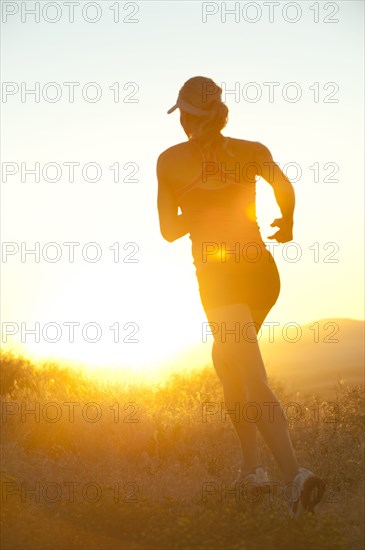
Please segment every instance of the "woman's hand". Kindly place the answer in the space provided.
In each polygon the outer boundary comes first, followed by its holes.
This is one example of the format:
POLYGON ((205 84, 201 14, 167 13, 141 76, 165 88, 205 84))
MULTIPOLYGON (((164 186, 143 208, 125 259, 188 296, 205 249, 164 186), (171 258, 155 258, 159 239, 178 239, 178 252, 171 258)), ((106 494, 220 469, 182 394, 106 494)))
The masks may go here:
POLYGON ((285 218, 280 218, 274 220, 274 222, 269 226, 274 227, 279 227, 279 230, 274 234, 268 237, 268 239, 274 239, 280 243, 285 243, 293 239, 293 221, 288 222, 285 218))

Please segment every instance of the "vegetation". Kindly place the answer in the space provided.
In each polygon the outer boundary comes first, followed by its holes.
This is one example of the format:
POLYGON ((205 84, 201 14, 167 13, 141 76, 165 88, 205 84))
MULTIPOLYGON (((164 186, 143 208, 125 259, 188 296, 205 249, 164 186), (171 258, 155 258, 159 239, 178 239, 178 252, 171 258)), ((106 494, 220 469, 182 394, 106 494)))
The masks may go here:
MULTIPOLYGON (((50 363, 35 365, 21 357, 4 353, 2 360, 2 460, 1 464, 2 504, 2 532, 1 546, 3 550, 84 549, 93 550, 192 549, 259 550, 266 549, 359 550, 363 548, 363 415, 363 386, 338 383, 330 403, 317 394, 290 393, 275 381, 270 381, 283 404, 297 403, 287 408, 294 444, 301 464, 319 473, 327 482, 327 491, 314 516, 305 513, 296 519, 289 518, 280 485, 273 494, 253 498, 231 488, 240 462, 238 442, 228 418, 222 414, 223 391, 212 367, 208 366, 198 371, 173 375, 166 383, 155 386, 105 383, 88 377, 81 372, 50 363)), ((279 473, 269 451, 260 439, 263 461, 272 480, 280 481, 279 473)))

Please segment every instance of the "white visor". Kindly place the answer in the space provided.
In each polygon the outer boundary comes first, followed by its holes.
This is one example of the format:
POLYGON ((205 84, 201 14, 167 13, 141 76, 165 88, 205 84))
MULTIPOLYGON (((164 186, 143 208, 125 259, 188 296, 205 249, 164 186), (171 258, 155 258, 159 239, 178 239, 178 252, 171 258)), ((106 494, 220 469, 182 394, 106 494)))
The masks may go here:
POLYGON ((185 112, 198 116, 209 116, 209 112, 194 106, 189 103, 186 102, 179 97, 177 98, 176 104, 167 111, 168 114, 172 113, 175 109, 179 108, 185 112))

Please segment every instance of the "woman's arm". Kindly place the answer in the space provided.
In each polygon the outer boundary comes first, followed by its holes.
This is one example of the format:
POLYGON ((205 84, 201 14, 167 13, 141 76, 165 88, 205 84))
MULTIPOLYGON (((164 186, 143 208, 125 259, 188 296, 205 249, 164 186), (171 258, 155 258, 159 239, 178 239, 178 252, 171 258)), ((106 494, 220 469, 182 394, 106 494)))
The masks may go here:
POLYGON ((272 186, 276 200, 282 214, 282 218, 274 220, 270 227, 279 227, 279 231, 267 238, 274 239, 281 243, 287 242, 293 239, 293 219, 295 204, 295 194, 293 186, 289 180, 274 161, 270 152, 263 144, 259 144, 259 149, 256 155, 257 160, 261 170, 261 176, 272 186))
POLYGON ((173 192, 168 183, 168 171, 166 168, 166 162, 162 155, 160 155, 157 162, 158 193, 157 202, 159 217, 160 230, 162 235, 167 241, 172 242, 187 234, 189 230, 186 226, 186 222, 185 218, 182 214, 178 215, 178 206, 173 192))

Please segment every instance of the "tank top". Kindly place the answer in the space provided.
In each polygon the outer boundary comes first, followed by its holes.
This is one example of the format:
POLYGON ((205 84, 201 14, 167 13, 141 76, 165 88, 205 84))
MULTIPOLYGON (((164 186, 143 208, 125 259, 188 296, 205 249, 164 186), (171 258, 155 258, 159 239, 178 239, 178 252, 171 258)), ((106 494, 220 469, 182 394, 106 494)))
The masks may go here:
MULTIPOLYGON (((248 252, 250 246, 254 247, 266 248, 261 236, 256 214, 256 180, 252 177, 253 173, 252 167, 248 178, 246 173, 248 164, 255 165, 253 155, 251 161, 244 167, 235 156, 227 167, 216 158, 216 140, 206 155, 195 138, 189 139, 200 151, 202 159, 202 169, 192 180, 175 192, 178 205, 187 222, 192 244, 193 263, 197 269, 209 264, 219 262, 237 261, 237 254, 243 255, 248 252)), ((220 135, 220 140, 224 147, 228 146, 229 138, 220 135)), ((251 254, 253 258, 256 252, 252 249, 251 254)))

